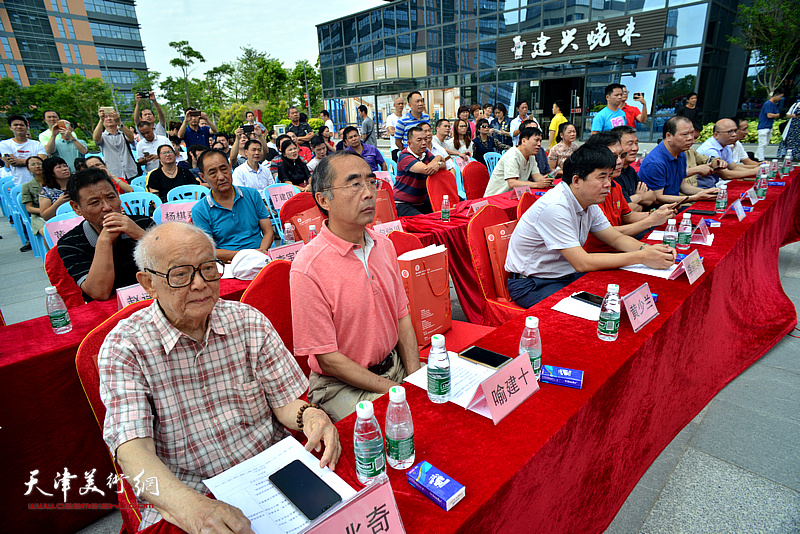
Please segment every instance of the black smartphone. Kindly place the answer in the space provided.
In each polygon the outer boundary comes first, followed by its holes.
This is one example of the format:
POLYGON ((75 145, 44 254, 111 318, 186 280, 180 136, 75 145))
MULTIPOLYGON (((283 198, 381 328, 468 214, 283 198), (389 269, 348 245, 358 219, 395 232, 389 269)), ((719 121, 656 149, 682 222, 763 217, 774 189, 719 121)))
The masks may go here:
POLYGON ((680 201, 679 200, 673 208, 674 209, 676 209, 688 201, 689 201, 690 197, 689 196, 685 196, 680 201))
POLYGON ((704 210, 694 209, 690 209, 685 211, 688 213, 698 215, 702 215, 713 216, 718 214, 713 210, 704 210))
POLYGON ((602 306, 603 297, 583 291, 578 293, 570 296, 571 297, 586 303, 600 307, 602 306))
POLYGON ((140 92, 142 91, 138 92, 137 91, 137 95, 141 97, 141 98, 148 99, 150 95, 150 92, 148 91, 140 92))
POLYGON ((243 127, 242 128, 244 133, 249 135, 249 134, 254 132, 254 125, 243 125, 243 127))
POLYGON ((308 519, 312 521, 341 501, 342 497, 298 459, 268 477, 269 479, 284 496, 308 519))
POLYGON ((512 358, 477 346, 472 346, 458 354, 460 357, 477 364, 496 369, 498 369, 512 360, 512 358))

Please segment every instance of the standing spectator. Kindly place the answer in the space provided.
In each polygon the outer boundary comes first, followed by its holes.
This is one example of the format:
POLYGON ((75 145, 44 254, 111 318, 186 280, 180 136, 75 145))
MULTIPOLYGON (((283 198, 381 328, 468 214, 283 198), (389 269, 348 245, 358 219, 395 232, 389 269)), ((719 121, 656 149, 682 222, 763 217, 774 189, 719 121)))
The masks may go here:
POLYGON ((430 117, 424 111, 424 99, 419 91, 412 91, 407 98, 409 106, 409 113, 400 119, 396 121, 394 138, 396 147, 401 151, 408 145, 408 131, 423 122, 430 123, 430 117))
POLYGON ((245 125, 250 125, 256 127, 258 127, 261 131, 262 136, 265 132, 266 134, 266 129, 263 124, 259 121, 255 121, 255 113, 252 111, 247 111, 245 115, 245 125))
POLYGON ((319 118, 324 121, 324 125, 328 128, 331 133, 335 132, 335 128, 328 111, 323 109, 319 114, 319 118))
POLYGON ((627 105, 628 92, 627 87, 623 85, 622 103, 620 109, 626 114, 626 123, 627 125, 635 128, 637 122, 644 124, 647 120, 648 116, 646 102, 643 93, 634 93, 634 100, 641 104, 641 110, 640 110, 634 106, 627 105))
POLYGON ((194 108, 190 107, 185 112, 184 119, 178 132, 178 137, 184 141, 187 147, 194 145, 201 145, 208 149, 210 148, 210 139, 211 133, 215 133, 218 131, 216 126, 210 121, 205 113, 194 108), (201 119, 205 120, 207 125, 200 125, 201 119))
POLYGON ((474 138, 476 134, 476 123, 482 116, 482 107, 478 104, 474 104, 470 106, 470 118, 469 122, 470 130, 470 137, 474 138))
MULTIPOLYGON (((86 168, 99 168, 107 174, 115 186, 116 190, 119 194, 133 192, 133 187, 124 180, 111 174, 108 170, 103 160, 100 156, 91 156, 85 160, 85 164, 79 170, 86 168)), ((76 169, 80 166, 75 164, 76 169)))
POLYGON ((777 88, 773 93, 770 99, 765 102, 759 114, 759 122, 757 127, 758 141, 758 147, 755 156, 756 160, 763 161, 765 157, 764 152, 766 147, 770 141, 774 119, 780 117, 780 112, 778 105, 784 94, 783 90, 777 88))
POLYGON ((181 140, 175 135, 171 135, 167 137, 175 150, 176 158, 178 165, 186 168, 190 168, 189 164, 187 163, 187 159, 186 155, 183 151, 181 145, 181 140))
POLYGON ((70 167, 71 171, 75 172, 74 162, 76 158, 81 157, 87 153, 88 149, 85 142, 76 138, 72 127, 70 123, 64 121, 64 129, 57 123, 51 128, 52 134, 44 147, 49 156, 57 155, 66 161, 70 167))
POLYGON ((468 122, 471 117, 470 110, 470 106, 463 105, 458 108, 456 116, 457 119, 460 119, 468 122))
POLYGON ((44 121, 48 128, 39 134, 38 138, 40 143, 45 146, 53 134, 52 128, 60 119, 60 115, 57 111, 53 110, 46 110, 43 115, 44 121))
MULTIPOLYGON (((41 216, 39 199, 41 189, 44 184, 43 164, 44 160, 38 156, 32 156, 27 159, 26 166, 29 171, 33 175, 33 179, 22 185, 21 192, 21 201, 25 206, 31 218, 31 227, 34 234, 39 233, 43 235, 43 230, 45 221, 41 216)), ((31 250, 31 245, 29 241, 20 248, 20 252, 26 252, 31 250)))
MULTIPOLYGON (((395 129, 397 122, 403 115, 404 101, 402 97, 397 97, 394 102, 394 112, 388 115, 385 122, 387 127, 387 132, 390 139, 394 139, 395 133, 395 129)), ((397 155, 401 149, 393 148, 391 155, 393 160, 397 162, 397 155)))
POLYGON ((198 164, 200 156, 209 149, 201 144, 195 144, 191 145, 187 148, 187 162, 189 165, 189 170, 196 178, 200 178, 201 170, 198 164))
POLYGON ((507 107, 502 103, 497 103, 494 109, 494 118, 490 121, 490 125, 493 131, 493 137, 498 141, 505 144, 513 143, 513 137, 510 130, 512 120, 507 115, 507 107))
POLYGON ((575 141, 577 137, 577 132, 575 126, 570 122, 562 122, 559 127, 559 130, 555 140, 558 142, 550 149, 548 157, 549 166, 553 169, 559 169, 555 175, 554 178, 560 177, 563 173, 563 167, 566 160, 577 148, 575 141))
POLYGON ((261 193, 267 186, 275 184, 269 169, 269 163, 262 163, 262 155, 263 147, 260 141, 255 139, 249 139, 244 146, 244 150, 246 157, 246 162, 236 167, 232 174, 233 184, 242 187, 249 187, 255 189, 261 193))
POLYGON ((626 124, 627 119, 625 112, 621 110, 623 89, 621 84, 613 83, 606 86, 605 91, 605 97, 607 102, 607 106, 597 113, 593 119, 591 129, 592 134, 602 131, 609 131, 615 127, 626 124))
POLYGON ((214 139, 214 145, 218 144, 223 145, 218 149, 223 152, 230 157, 231 146, 230 145, 230 141, 227 135, 222 133, 217 133, 214 139))
POLYGON ((343 134, 347 149, 358 154, 367 161, 372 171, 387 171, 387 166, 382 154, 377 148, 372 145, 368 145, 363 143, 357 129, 353 126, 348 126, 343 130, 343 134))
POLYGON ((0 151, 5 165, 9 167, 15 185, 21 185, 31 180, 33 176, 27 168, 27 158, 34 156, 39 156, 43 159, 47 158, 45 149, 40 142, 28 139, 28 121, 22 115, 10 115, 7 120, 14 137, 0 142, 0 151))
POLYGON ((567 109, 564 100, 555 100, 552 106, 552 111, 554 116, 549 125, 549 136, 548 151, 558 142, 557 138, 559 133, 559 126, 567 122, 567 120, 563 113, 567 109))
POLYGON ((779 146, 777 158, 784 158, 788 150, 792 150, 792 156, 794 161, 800 158, 800 97, 791 107, 786 115, 789 120, 784 131, 782 140, 779 146))
POLYGON ((487 102, 483 107, 483 118, 488 119, 486 120, 490 123, 490 127, 491 127, 491 123, 493 119, 493 105, 487 102))
POLYGON ((136 147, 137 153, 139 156, 138 165, 144 165, 145 174, 159 168, 158 147, 165 145, 172 147, 169 139, 164 136, 155 135, 152 124, 142 119, 137 125, 141 138, 136 147))
POLYGON ((278 182, 283 183, 289 183, 298 187, 304 190, 308 185, 310 176, 310 172, 305 162, 299 156, 299 151, 298 146, 292 139, 286 139, 281 142, 281 149, 282 161, 279 166, 278 171, 278 182))
POLYGON ((156 100, 154 91, 150 91, 147 96, 152 102, 158 114, 158 120, 157 124, 152 110, 147 108, 143 109, 140 114, 139 108, 142 98, 138 91, 135 96, 136 102, 133 115, 134 119, 134 123, 138 125, 141 121, 145 121, 151 124, 155 135, 160 136, 167 137, 166 124, 165 116, 163 110, 156 100))
POLYGON ((287 115, 291 123, 287 128, 287 134, 291 133, 295 135, 295 142, 301 147, 309 148, 308 143, 313 136, 315 134, 308 123, 300 120, 300 111, 295 107, 293 106, 288 109, 287 115))
POLYGON ((158 195, 162 202, 168 202, 168 192, 176 187, 184 185, 198 185, 200 182, 190 171, 177 165, 175 151, 171 145, 163 145, 156 148, 159 167, 148 174, 146 181, 146 188, 150 192, 158 195))
POLYGON ((362 142, 373 146, 377 146, 377 141, 374 123, 368 114, 368 108, 363 104, 358 107, 358 111, 362 121, 362 142))
POLYGON ((111 173, 124 179, 129 182, 139 175, 139 169, 133 157, 129 143, 133 143, 134 135, 132 131, 121 123, 119 115, 116 110, 106 115, 101 107, 98 113, 100 118, 93 132, 93 139, 102 152, 108 168, 111 173))
POLYGON ((67 183, 71 175, 69 167, 65 161, 58 157, 52 157, 44 161, 43 168, 43 186, 40 191, 39 197, 40 214, 45 221, 55 217, 58 207, 70 201, 70 199, 66 192, 67 183))
POLYGON ((431 213, 432 209, 426 187, 427 177, 446 167, 440 156, 435 156, 426 148, 427 142, 427 135, 421 126, 417 125, 407 130, 408 140, 408 147, 398 155, 397 174, 393 190, 397 212, 398 216, 411 216, 423 213, 431 213))
MULTIPOLYGON (((529 107, 527 101, 523 100, 518 102, 516 107, 519 115, 511 121, 510 129, 513 139, 513 144, 516 145, 519 143, 519 132, 523 123, 529 118, 528 113, 529 107)), ((538 129, 538 123, 531 116, 530 118, 536 122, 536 126, 538 129)))
POLYGON ((311 139, 310 143, 314 157, 307 165, 310 172, 313 173, 317 166, 328 154, 327 149, 328 145, 322 137, 317 135, 311 139))
POLYGON ((683 104, 676 107, 675 114, 677 116, 683 116, 688 118, 693 122, 698 120, 700 110, 698 106, 697 107, 698 96, 696 92, 690 92, 687 96, 683 104))
POLYGON ((509 147, 498 142, 489 134, 490 130, 488 119, 480 118, 476 123, 478 133, 473 140, 473 158, 486 166, 484 157, 487 152, 500 152, 509 148, 509 147))
POLYGON ((472 154, 471 149, 472 141, 471 141, 469 125, 468 121, 457 119, 453 126, 453 137, 444 142, 445 147, 451 150, 459 153, 459 156, 465 159, 469 158, 472 154))
POLYGON ((322 137, 323 140, 326 144, 328 153, 332 153, 337 150, 336 146, 332 141, 332 130, 326 125, 324 125, 319 128, 318 132, 318 136, 322 137))

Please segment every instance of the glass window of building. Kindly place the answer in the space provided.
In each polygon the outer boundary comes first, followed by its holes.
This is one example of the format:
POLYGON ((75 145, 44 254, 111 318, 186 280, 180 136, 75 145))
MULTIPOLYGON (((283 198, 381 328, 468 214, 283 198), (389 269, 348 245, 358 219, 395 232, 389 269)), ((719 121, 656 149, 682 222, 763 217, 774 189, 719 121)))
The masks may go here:
POLYGON ((69 36, 69 38, 74 39, 76 38, 72 22, 70 19, 65 19, 66 24, 69 36))
POLYGON ((3 36, 0 39, 2 43, 5 56, 6 59, 14 59, 13 56, 12 50, 10 46, 10 43, 7 37, 3 36))

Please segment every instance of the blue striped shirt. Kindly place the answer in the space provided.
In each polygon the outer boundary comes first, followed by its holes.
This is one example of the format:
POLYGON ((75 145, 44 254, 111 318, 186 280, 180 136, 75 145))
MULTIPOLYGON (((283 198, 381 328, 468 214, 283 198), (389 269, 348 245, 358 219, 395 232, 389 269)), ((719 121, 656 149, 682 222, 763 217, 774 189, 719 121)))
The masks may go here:
POLYGON ((422 123, 430 123, 430 117, 423 112, 419 119, 415 118, 410 112, 398 120, 395 126, 395 133, 394 138, 402 140, 404 147, 407 147, 407 132, 412 128, 422 123))

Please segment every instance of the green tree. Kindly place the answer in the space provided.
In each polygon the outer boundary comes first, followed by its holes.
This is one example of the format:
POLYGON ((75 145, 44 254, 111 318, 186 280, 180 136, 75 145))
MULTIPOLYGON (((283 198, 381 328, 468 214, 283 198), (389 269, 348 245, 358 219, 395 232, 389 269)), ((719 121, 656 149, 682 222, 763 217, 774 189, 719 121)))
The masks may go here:
POLYGON ((204 106, 207 111, 211 111, 214 117, 223 109, 228 99, 225 90, 225 80, 234 74, 234 68, 229 64, 223 63, 222 65, 205 72, 207 88, 205 95, 206 102, 204 106))
POLYGON ((153 91, 158 85, 161 74, 156 71, 139 71, 134 69, 132 72, 136 78, 133 84, 132 91, 137 92, 153 91))
POLYGON ((306 60, 298 60, 293 68, 289 73, 289 81, 288 88, 290 101, 306 112, 310 116, 316 116, 322 108, 322 92, 320 74, 318 69, 306 60), (308 93, 308 102, 305 97, 306 88, 308 93))
POLYGON ((243 117, 248 109, 244 103, 233 103, 230 108, 220 110, 218 119, 215 123, 221 132, 229 133, 233 133, 238 127, 242 125, 244 121, 243 117))
POLYGON ((181 41, 172 41, 168 45, 177 51, 178 57, 171 59, 169 63, 172 66, 180 69, 183 73, 184 89, 186 100, 186 108, 190 107, 189 79, 189 75, 191 68, 197 61, 203 63, 205 62, 203 55, 189 45, 188 41, 185 40, 181 41))
POLYGON ((205 83, 197 78, 184 81, 183 79, 168 76, 159 84, 162 98, 167 101, 167 106, 175 112, 178 116, 183 114, 183 110, 187 107, 186 102, 186 95, 188 91, 189 101, 199 105, 203 98, 203 94, 205 90, 205 83))
POLYGON ((740 4, 735 25, 743 35, 729 38, 730 42, 757 54, 757 59, 764 62, 764 66, 757 74, 757 82, 766 88, 770 95, 786 81, 800 71, 800 7, 797 0, 754 0, 751 5, 740 4))

